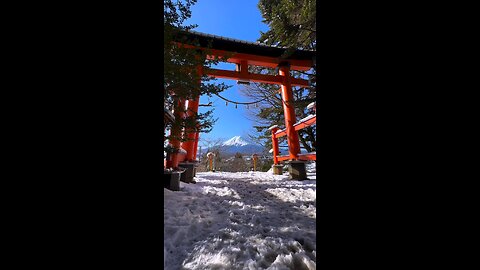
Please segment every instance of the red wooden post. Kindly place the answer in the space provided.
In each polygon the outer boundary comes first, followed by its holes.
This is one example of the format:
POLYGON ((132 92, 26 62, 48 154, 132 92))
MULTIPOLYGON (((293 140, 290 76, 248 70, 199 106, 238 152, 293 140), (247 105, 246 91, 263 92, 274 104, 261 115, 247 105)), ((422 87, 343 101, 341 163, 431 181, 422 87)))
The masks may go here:
POLYGON ((276 166, 279 162, 278 159, 279 151, 278 138, 276 138, 275 134, 278 130, 278 127, 276 126, 274 126, 270 128, 270 129, 272 133, 272 140, 273 158, 274 163, 276 166))
POLYGON ((197 152, 198 148, 199 134, 198 127, 197 130, 195 134, 195 139, 193 148, 193 152, 194 160, 197 160, 197 152))
POLYGON ((181 147, 181 142, 180 140, 182 131, 179 122, 183 121, 185 105, 186 101, 181 99, 177 101, 176 100, 174 109, 175 121, 172 125, 170 135, 170 139, 169 141, 173 148, 175 152, 170 155, 171 159, 167 161, 167 168, 177 168, 179 161, 179 155, 176 151, 181 147))
MULTIPOLYGON (((186 160, 191 162, 195 160, 194 151, 194 149, 196 133, 194 129, 185 129, 185 139, 186 139, 182 144, 182 148, 187 151, 186 158, 186 160)), ((199 102, 199 97, 198 97, 194 100, 189 100, 188 103, 187 113, 188 117, 194 115, 198 112, 199 102)))
MULTIPOLYGON (((186 161, 192 162, 196 160, 196 156, 194 155, 196 151, 194 148, 196 144, 196 138, 198 139, 197 135, 195 134, 197 133, 195 129, 190 129, 192 130, 185 130, 185 139, 186 139, 182 144, 182 148, 186 150, 187 152, 186 157, 186 161)), ((198 112, 199 104, 199 96, 198 96, 193 100, 189 100, 188 104, 187 113, 189 117, 194 115, 198 112)), ((198 74, 201 75, 203 71, 203 70, 202 66, 198 66, 197 69, 198 74)), ((198 83, 198 87, 202 86, 201 85, 201 78, 198 83)))
POLYGON ((279 75, 284 77, 283 82, 281 86, 281 93, 282 97, 285 120, 285 125, 286 129, 288 146, 290 159, 294 160, 298 159, 298 155, 300 152, 300 146, 299 141, 298 134, 293 125, 296 123, 295 109, 293 104, 294 100, 292 91, 290 73, 290 69, 288 65, 279 65, 279 75))

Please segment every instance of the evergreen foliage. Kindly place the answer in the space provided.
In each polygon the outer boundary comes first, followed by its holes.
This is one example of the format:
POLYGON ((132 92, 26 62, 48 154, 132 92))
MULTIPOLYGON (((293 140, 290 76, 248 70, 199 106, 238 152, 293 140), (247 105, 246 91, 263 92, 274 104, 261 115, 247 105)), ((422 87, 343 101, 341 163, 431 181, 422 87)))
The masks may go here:
POLYGON ((314 50, 316 43, 316 0, 259 0, 258 6, 264 19, 263 22, 268 24, 269 30, 264 33, 262 32, 259 41, 271 45, 290 47, 314 50))
MULTIPOLYGON (((268 24, 269 30, 264 33, 262 31, 259 41, 268 45, 279 46, 288 48, 283 56, 286 57, 296 49, 300 49, 315 50, 316 42, 316 0, 259 0, 258 6, 264 19, 263 22, 268 24)), ((242 88, 242 93, 248 97, 255 100, 266 98, 257 109, 251 109, 252 119, 258 124, 254 126, 256 132, 249 137, 254 140, 268 148, 272 147, 270 126, 277 125, 280 127, 285 127, 283 107, 281 95, 279 91, 280 86, 276 85, 257 83, 242 88)), ((306 117, 309 113, 306 108, 309 103, 315 101, 316 95, 316 85, 315 80, 316 70, 313 68, 307 72, 291 71, 291 75, 296 78, 308 79, 312 82, 312 86, 307 88, 295 87, 293 89, 297 120, 306 117)), ((308 127, 298 131, 301 145, 308 152, 316 151, 315 147, 316 143, 316 128, 312 127, 308 127)), ((251 67, 250 71, 257 73, 277 75, 273 69, 257 67, 251 67)), ((286 139, 283 137, 278 140, 280 145, 286 146, 286 139)))
MULTIPOLYGON (((184 0, 178 1, 164 0, 164 54, 163 95, 165 103, 164 106, 170 110, 174 109, 186 112, 185 108, 176 107, 180 99, 189 100, 205 94, 210 96, 214 93, 220 93, 229 87, 224 84, 220 84, 212 82, 213 78, 201 75, 201 67, 205 68, 209 67, 213 64, 218 63, 218 59, 207 59, 208 50, 202 51, 183 47, 178 41, 178 34, 183 31, 187 31, 196 27, 196 25, 184 25, 184 23, 191 15, 190 9, 198 0, 184 0)), ((193 114, 185 119, 175 119, 173 126, 190 130, 196 129, 203 133, 210 132, 216 120, 212 116, 213 110, 210 110, 205 113, 199 113, 193 114)), ((186 140, 183 138, 175 138, 179 140, 186 140)))

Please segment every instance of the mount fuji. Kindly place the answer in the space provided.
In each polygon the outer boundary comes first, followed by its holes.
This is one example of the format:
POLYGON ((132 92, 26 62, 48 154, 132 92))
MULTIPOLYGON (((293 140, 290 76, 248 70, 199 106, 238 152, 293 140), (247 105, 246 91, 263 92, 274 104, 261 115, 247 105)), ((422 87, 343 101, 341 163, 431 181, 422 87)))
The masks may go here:
POLYGON ((221 144, 221 147, 225 153, 232 154, 234 154, 238 152, 244 154, 253 154, 255 153, 260 154, 265 150, 263 146, 252 143, 244 139, 239 136, 235 136, 230 139, 226 141, 221 144))
POLYGON ((250 143, 246 141, 239 136, 235 136, 230 139, 222 143, 222 146, 245 146, 249 144, 251 144, 250 143))

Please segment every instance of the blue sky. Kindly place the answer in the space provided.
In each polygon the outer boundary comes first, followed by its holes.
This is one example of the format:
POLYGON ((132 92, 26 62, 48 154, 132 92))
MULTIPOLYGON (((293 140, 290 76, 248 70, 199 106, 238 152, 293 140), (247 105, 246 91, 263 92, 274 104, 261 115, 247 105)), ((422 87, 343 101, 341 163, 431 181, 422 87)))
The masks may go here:
MULTIPOLYGON (((254 42, 260 37, 260 31, 268 31, 268 26, 261 22, 262 18, 259 10, 257 6, 259 0, 198 0, 196 4, 191 8, 192 16, 185 24, 196 24, 199 26, 194 31, 254 42)), ((239 106, 235 110, 235 105, 230 103, 226 106, 223 100, 215 96, 209 99, 206 95, 200 98, 200 104, 205 104, 210 101, 214 102, 214 118, 219 118, 211 132, 207 134, 204 133, 200 134, 200 141, 203 138, 222 138, 229 139, 234 136, 239 135, 245 138, 252 129, 253 123, 246 118, 247 110, 244 106, 239 106)), ((231 88, 221 93, 223 97, 234 101, 247 102, 252 101, 243 97, 240 93, 239 88, 235 81, 231 80, 218 79, 217 81, 233 86, 231 88)), ((221 64, 216 68, 233 70, 232 64, 221 64)), ((199 111, 204 112, 206 107, 200 107, 199 111)))

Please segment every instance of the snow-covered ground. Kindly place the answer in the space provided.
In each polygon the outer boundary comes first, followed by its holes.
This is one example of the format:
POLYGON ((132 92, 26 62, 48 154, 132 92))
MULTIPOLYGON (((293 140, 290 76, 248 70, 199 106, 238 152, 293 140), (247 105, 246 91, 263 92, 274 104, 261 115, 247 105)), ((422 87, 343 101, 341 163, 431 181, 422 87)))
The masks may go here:
POLYGON ((164 269, 316 269, 316 182, 315 165, 308 167, 308 181, 288 181, 288 175, 274 175, 268 172, 245 172, 241 173, 213 172, 197 173, 196 184, 188 184, 181 182, 181 190, 174 192, 164 188, 164 269))

